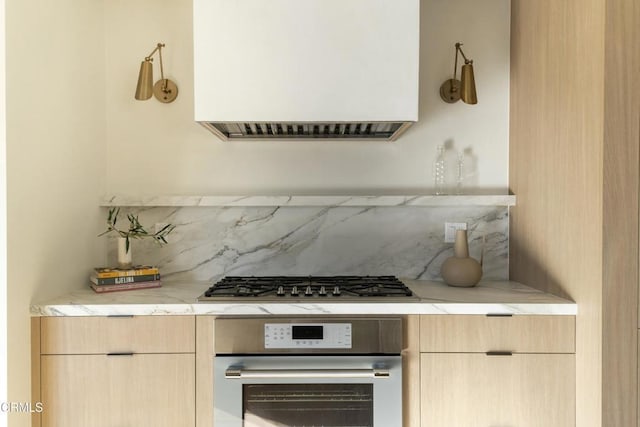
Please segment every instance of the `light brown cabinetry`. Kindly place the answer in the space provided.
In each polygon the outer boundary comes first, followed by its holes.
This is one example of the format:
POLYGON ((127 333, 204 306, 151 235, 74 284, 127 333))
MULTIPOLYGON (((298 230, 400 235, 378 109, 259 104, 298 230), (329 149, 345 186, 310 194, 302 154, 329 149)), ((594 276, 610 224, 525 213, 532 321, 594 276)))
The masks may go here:
POLYGON ((194 401, 195 378, 194 354, 136 354, 129 356, 87 355, 42 355, 41 367, 42 371, 42 399, 45 409, 42 415, 42 425, 48 427, 69 427, 162 426, 170 427, 194 425, 195 408, 194 401))
POLYGON ((46 354, 105 354, 111 352, 155 353, 193 353, 195 349, 195 320, 193 316, 110 316, 106 317, 43 317, 41 324, 41 353, 46 354))
POLYGON ((517 316, 453 315, 430 315, 421 317, 420 330, 420 352, 469 352, 506 351, 522 353, 575 353, 575 316, 543 316, 523 315, 517 316))
POLYGON ((141 317, 61 317, 41 318, 40 397, 45 409, 41 415, 42 427, 84 427, 139 426, 144 425, 180 427, 193 427, 195 423, 195 318, 191 316, 145 316, 141 317))
POLYGON ((525 427, 529 426, 566 427, 575 425, 575 325, 573 316, 523 316, 499 317, 446 315, 448 316, 420 316, 420 367, 421 427, 439 427, 462 426, 473 427, 512 426, 525 427))
MULTIPOLYGON (((34 368, 36 395, 34 401, 44 402, 44 412, 39 420, 35 417, 33 426, 97 427, 154 425, 177 427, 210 426, 212 417, 214 317, 206 316, 139 316, 133 317, 46 317, 34 319, 34 355, 38 363, 34 368)), ((405 347, 403 351, 404 379, 404 427, 499 426, 526 426, 565 427, 575 425, 575 318, 571 316, 528 316, 494 317, 470 315, 424 315, 405 317, 405 347), (488 355, 487 352, 505 352, 511 355, 488 355)))

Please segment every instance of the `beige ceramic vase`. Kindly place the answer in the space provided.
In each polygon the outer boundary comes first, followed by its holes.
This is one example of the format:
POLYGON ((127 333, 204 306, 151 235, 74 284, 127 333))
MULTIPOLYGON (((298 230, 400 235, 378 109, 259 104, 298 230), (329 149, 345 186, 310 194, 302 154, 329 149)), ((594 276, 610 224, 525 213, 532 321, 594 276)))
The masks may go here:
POLYGON ((468 247, 467 234, 467 230, 457 230, 454 246, 454 256, 447 259, 441 266, 441 275, 447 285, 458 287, 473 287, 479 282, 482 276, 482 268, 479 262, 469 256, 468 247))

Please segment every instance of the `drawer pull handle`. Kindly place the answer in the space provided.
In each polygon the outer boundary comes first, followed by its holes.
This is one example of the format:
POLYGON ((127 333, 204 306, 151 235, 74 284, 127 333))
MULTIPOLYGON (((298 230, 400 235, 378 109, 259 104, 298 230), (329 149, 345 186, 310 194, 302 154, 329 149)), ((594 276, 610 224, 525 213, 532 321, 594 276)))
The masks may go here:
POLYGON ((107 356, 132 356, 135 354, 132 352, 110 352, 112 353, 107 353, 107 356))
POLYGON ((490 313, 485 316, 487 317, 513 317, 513 314, 511 313, 490 313))
POLYGON ((512 356, 513 354, 513 352, 509 351, 490 351, 485 353, 488 356, 512 356))
POLYGON ((135 316, 130 314, 129 315, 125 314, 121 314, 119 315, 107 315, 108 318, 132 318, 135 316))

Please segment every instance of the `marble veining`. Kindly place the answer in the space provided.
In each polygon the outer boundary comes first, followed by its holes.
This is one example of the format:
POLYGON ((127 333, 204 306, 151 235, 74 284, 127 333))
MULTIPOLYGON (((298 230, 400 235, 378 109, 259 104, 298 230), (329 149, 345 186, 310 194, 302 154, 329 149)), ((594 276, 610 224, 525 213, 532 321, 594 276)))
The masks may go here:
MULTIPOLYGON (((159 265, 162 279, 184 281, 202 280, 213 281, 225 275, 392 275, 414 279, 438 280, 440 267, 445 259, 453 254, 452 244, 443 242, 445 221, 468 223, 470 254, 477 259, 483 258, 483 277, 487 280, 504 280, 508 278, 508 206, 418 206, 408 204, 400 206, 355 205, 351 206, 272 206, 252 207, 230 206, 172 206, 122 207, 121 217, 130 212, 138 215, 142 224, 171 223, 178 226, 168 238, 170 244, 161 248, 150 241, 136 240, 132 243, 134 263, 159 265)), ((103 239, 108 248, 108 265, 115 265, 115 237, 103 239)))
POLYGON ((285 302, 252 302, 240 301, 204 302, 200 303, 195 300, 209 287, 209 282, 166 282, 161 288, 102 294, 97 294, 89 289, 82 289, 55 299, 32 305, 31 312, 33 316, 94 316, 117 315, 292 315, 371 314, 511 314, 558 315, 577 315, 577 306, 574 302, 542 292, 519 283, 510 281, 483 281, 475 288, 453 288, 437 281, 403 280, 419 298, 404 302, 394 301, 369 302, 349 301, 330 303, 301 301, 285 302))
POLYGON ((111 195, 103 197, 102 206, 143 206, 208 207, 266 207, 270 206, 293 207, 324 206, 332 207, 369 206, 514 206, 517 197, 513 195, 389 195, 367 196, 210 196, 176 196, 162 195, 144 196, 111 195))

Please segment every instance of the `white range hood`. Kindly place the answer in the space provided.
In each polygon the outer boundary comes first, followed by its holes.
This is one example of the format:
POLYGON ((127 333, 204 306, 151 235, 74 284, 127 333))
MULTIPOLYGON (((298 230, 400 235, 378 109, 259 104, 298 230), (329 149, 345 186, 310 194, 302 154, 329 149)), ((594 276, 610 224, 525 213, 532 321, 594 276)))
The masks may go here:
POLYGON ((418 119, 419 15, 419 0, 194 0, 194 73, 195 119, 222 139, 245 138, 372 138, 394 139, 418 119))

